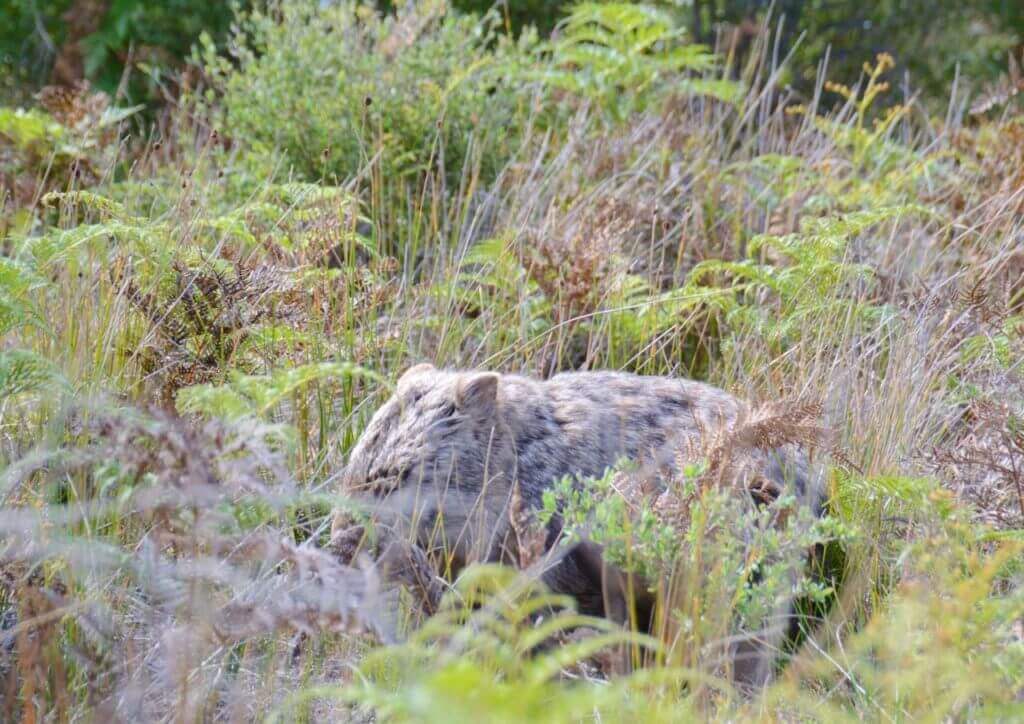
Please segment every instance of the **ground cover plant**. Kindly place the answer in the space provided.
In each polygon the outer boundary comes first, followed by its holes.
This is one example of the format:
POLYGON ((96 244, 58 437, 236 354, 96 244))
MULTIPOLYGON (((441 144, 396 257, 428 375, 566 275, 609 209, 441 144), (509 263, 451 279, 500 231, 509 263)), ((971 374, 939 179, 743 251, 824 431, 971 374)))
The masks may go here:
MULTIPOLYGON (((357 721, 1012 720, 1024 715, 1024 126, 1013 62, 997 93, 974 99, 950 88, 946 114, 895 89, 894 57, 868 57, 859 78, 832 79, 823 67, 810 96, 793 97, 779 78, 801 72, 775 53, 768 20, 743 58, 696 45, 671 12, 630 3, 581 3, 552 37, 504 35, 502 15, 463 15, 442 2, 407 3, 388 16, 356 3, 284 1, 239 11, 230 37, 200 42, 192 56, 198 83, 149 134, 137 133, 133 109, 87 86, 43 93, 29 108, 0 108, 0 333, 0 709, 4 720, 353 720, 357 721), (681 450, 682 474, 651 487, 626 465, 581 486, 553 486, 544 509, 605 544, 609 556, 660 579, 661 623, 647 634, 581 616, 537 585, 528 554, 519 570, 480 564, 447 581, 419 559, 402 587, 369 557, 338 559, 328 542, 332 507, 355 506, 338 493, 338 473, 358 436, 403 369, 422 361, 547 376, 561 370, 609 368, 703 379, 754 402, 748 417, 681 450), (725 480, 766 442, 804 445, 827 472, 827 515, 821 522, 790 514, 784 498, 761 510, 739 504, 725 480), (752 694, 729 685, 727 648, 740 634, 772 625, 780 602, 796 592, 801 610, 769 686, 752 694), (791 562, 817 547, 815 569, 796 576, 791 562)), ((511 521, 526 539, 533 520, 511 521)))

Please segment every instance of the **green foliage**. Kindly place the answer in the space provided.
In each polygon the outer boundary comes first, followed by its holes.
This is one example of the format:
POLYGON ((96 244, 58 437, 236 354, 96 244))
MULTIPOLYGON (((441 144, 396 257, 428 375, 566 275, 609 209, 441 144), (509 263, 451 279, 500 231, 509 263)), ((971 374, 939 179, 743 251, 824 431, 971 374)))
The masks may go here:
POLYGON ((612 720, 635 716, 658 722, 690 709, 671 694, 672 690, 698 677, 692 672, 665 668, 655 672, 641 671, 613 682, 563 681, 559 672, 584 664, 591 658, 626 644, 658 645, 649 638, 617 629, 605 620, 581 616, 572 611, 572 600, 550 595, 512 570, 491 566, 476 566, 466 571, 442 602, 441 610, 401 645, 382 648, 368 655, 360 667, 357 683, 347 687, 322 686, 294 694, 273 720, 279 721, 293 716, 293 707, 313 699, 336 698, 366 707, 388 721, 440 722, 485 720, 500 722, 540 721, 547 722, 576 721, 596 716, 612 720), (573 637, 582 627, 589 635, 573 637))
MULTIPOLYGON (((842 516, 851 515, 859 546, 870 542, 875 521, 897 519, 917 528, 918 534, 910 543, 893 538, 886 541, 891 564, 880 570, 900 569, 899 581, 885 579, 886 595, 866 617, 867 621, 841 650, 841 674, 823 658, 796 666, 804 685, 829 688, 832 695, 817 697, 795 691, 792 685, 781 684, 768 697, 771 701, 795 703, 797 711, 827 719, 873 716, 879 712, 899 711, 914 719, 966 718, 1014 718, 1020 707, 1014 700, 1024 668, 1024 643, 1011 630, 1024 608, 1019 582, 1021 543, 1006 535, 992 539, 1004 541, 993 548, 984 532, 969 522, 950 495, 931 480, 889 478, 842 480, 836 502, 842 516), (830 688, 840 678, 846 685, 830 688)), ((859 577, 872 577, 878 572, 858 557, 849 562, 848 585, 859 577)))
POLYGON ((135 103, 161 99, 161 92, 172 79, 172 74, 181 67, 202 33, 219 40, 227 34, 236 8, 247 6, 247 0, 236 0, 230 3, 189 0, 171 0, 167 2, 151 3, 140 0, 113 0, 96 32, 83 39, 85 75, 99 87, 110 92, 116 91, 125 71, 124 59, 129 49, 142 48, 135 51, 135 67, 126 91, 128 98, 135 103))
POLYGON ((274 366, 278 355, 296 355, 324 344, 317 323, 309 324, 297 306, 299 298, 314 288, 323 288, 338 273, 314 266, 334 246, 375 258, 375 250, 354 231, 359 213, 350 195, 340 189, 294 183, 268 187, 246 204, 230 207, 223 213, 196 214, 186 238, 181 238, 175 206, 149 218, 133 214, 132 206, 92 191, 50 193, 43 202, 80 223, 10 240, 11 258, 1 260, 0 322, 5 329, 47 331, 41 310, 60 303, 68 278, 95 278, 100 297, 116 300, 126 321, 112 334, 103 333, 102 347, 89 352, 110 357, 110 364, 130 363, 159 376, 169 405, 179 387, 223 380, 228 373, 259 374, 274 366), (297 274, 286 273, 260 259, 265 253, 303 269, 297 274))
POLYGON ((567 478, 545 493, 542 521, 558 514, 571 544, 583 538, 603 545, 605 560, 627 571, 638 572, 659 597, 659 605, 669 610, 687 643, 669 640, 666 644, 690 651, 691 661, 701 661, 692 652, 725 636, 768 629, 794 592, 819 605, 834 593, 825 582, 812 579, 804 568, 805 553, 816 546, 848 540, 851 530, 834 518, 815 519, 807 509, 796 506, 793 497, 784 495, 768 505, 756 506, 750 497, 729 486, 709 485, 704 464, 688 464, 679 476, 658 483, 657 493, 637 496, 636 490, 645 486, 628 467, 596 479, 577 481, 567 478), (690 591, 687 601, 674 600, 672 591, 690 591))
MULTIPOLYGON (((728 291, 694 286, 679 289, 657 290, 642 275, 628 273, 626 259, 595 254, 588 249, 564 254, 563 265, 543 262, 532 256, 529 243, 515 243, 506 238, 499 237, 478 243, 464 258, 453 292, 461 303, 485 308, 489 314, 504 320, 497 330, 487 329, 491 336, 509 334, 508 345, 519 345, 522 354, 553 347, 570 358, 587 345, 587 339, 602 338, 609 340, 601 364, 622 365, 634 357, 635 350, 658 336, 680 328, 679 321, 728 291), (608 266, 599 272, 590 266, 595 261, 608 266), (576 285, 585 291, 582 296, 566 289, 576 285), (584 261, 585 254, 593 258, 584 261)), ((448 288, 434 290, 439 294, 448 293, 448 288)))
POLYGON ((711 260, 695 265, 686 284, 697 291, 713 288, 709 280, 720 279, 733 295, 704 297, 722 312, 736 337, 753 335, 762 339, 776 355, 793 346, 801 334, 819 335, 823 329, 835 328, 821 323, 833 319, 875 323, 884 318, 884 310, 863 300, 857 287, 861 283, 870 283, 873 269, 849 260, 850 241, 872 227, 887 221, 898 220, 906 214, 927 213, 924 209, 905 206, 892 208, 878 208, 834 217, 808 220, 800 232, 784 236, 758 235, 749 242, 748 251, 751 256, 771 256, 779 261, 760 263, 751 259, 738 262, 711 260))
POLYGON ((564 478, 556 485, 544 492, 544 506, 539 520, 546 525, 556 514, 562 522, 569 545, 588 539, 605 546, 607 560, 627 570, 641 574, 652 582, 672 571, 680 555, 683 542, 679 531, 655 514, 649 501, 644 500, 637 510, 633 509, 626 497, 618 493, 621 478, 614 470, 600 478, 577 481, 572 478, 564 478))
POLYGON ((0 112, 0 134, 18 151, 38 158, 47 155, 51 150, 68 152, 61 148, 57 145, 64 133, 64 128, 44 112, 33 110, 26 111, 19 109, 2 108, 0 112))
POLYGON ((36 219, 30 211, 47 190, 92 185, 117 162, 118 126, 141 107, 125 108, 110 107, 102 97, 92 96, 100 101, 89 103, 81 93, 69 99, 70 111, 61 120, 39 109, 24 110, 0 107, 0 193, 5 193, 4 206, 12 206, 13 217, 0 220, 0 234, 23 234, 28 232, 36 219))
POLYGON ((542 78, 546 84, 577 95, 592 102, 616 122, 674 94, 707 94, 733 103, 741 94, 741 87, 735 82, 686 77, 687 72, 707 72, 715 68, 715 57, 705 46, 683 43, 684 32, 674 26, 670 15, 651 6, 628 3, 581 3, 573 7, 557 38, 541 47, 551 55, 552 67, 543 71, 542 78))
POLYGON ((38 312, 33 303, 33 292, 46 286, 46 280, 35 271, 31 265, 15 259, 7 258, 0 258, 0 334, 5 334, 19 327, 37 322, 45 325, 42 315, 38 312))
MULTIPOLYGON (((157 3, 128 0, 95 3, 52 0, 42 3, 31 0, 6 0, 3 7, 4 26, 0 31, 0 71, 11 73, 22 87, 40 87, 50 79, 55 60, 60 57, 64 65, 59 71, 59 78, 67 81, 78 72, 95 86, 112 95, 127 80, 123 90, 129 103, 164 102, 175 72, 181 68, 193 45, 203 31, 218 40, 226 34, 236 6, 246 6, 248 2, 203 2, 199 0, 173 0, 157 3)), ((19 89, 0 87, 0 92, 17 98, 19 89)))
POLYGON ((352 244, 364 250, 374 251, 353 231, 358 215, 355 202, 348 193, 339 188, 295 183, 265 186, 259 195, 240 205, 231 205, 220 213, 214 208, 195 217, 186 243, 174 244, 177 222, 170 207, 163 214, 148 218, 135 214, 113 196, 87 191, 52 193, 44 197, 44 203, 59 207, 80 219, 81 223, 68 230, 49 229, 47 234, 23 238, 18 247, 19 254, 40 268, 65 263, 88 250, 133 255, 133 270, 147 292, 150 287, 159 292, 173 285, 175 259, 195 269, 205 267, 211 274, 224 273, 232 263, 240 264, 239 257, 248 258, 257 252, 272 251, 303 263, 320 258, 332 243, 352 244))
POLYGON ((529 90, 510 76, 519 52, 507 37, 494 35, 491 25, 449 12, 443 0, 417 3, 411 11, 384 18, 348 0, 319 7, 299 0, 286 0, 267 13, 255 10, 241 16, 230 46, 236 62, 219 55, 210 39, 205 40, 202 61, 220 97, 212 113, 217 130, 263 154, 280 153, 286 167, 304 180, 344 181, 363 173, 380 176, 387 185, 436 170, 455 186, 465 166, 482 164, 485 175, 493 174, 516 148, 529 90))
POLYGON ((962 84, 980 86, 1006 72, 1007 52, 1018 46, 1024 36, 1024 10, 1019 3, 996 0, 878 0, 868 3, 851 0, 820 2, 812 0, 782 0, 770 5, 758 0, 689 0, 674 6, 684 5, 679 19, 697 32, 697 42, 712 43, 720 28, 740 28, 748 34, 756 22, 764 22, 768 8, 774 12, 767 24, 783 23, 777 47, 780 58, 791 52, 794 60, 784 71, 784 79, 810 96, 816 84, 820 63, 828 52, 828 76, 852 85, 862 76, 862 60, 883 50, 895 57, 901 76, 907 71, 912 88, 923 90, 926 102, 938 111, 944 110, 948 101, 948 91, 955 78, 962 84))
POLYGON ((70 0, 58 0, 46 3, 36 3, 29 0, 7 0, 3 7, 5 23, 0 28, 0 99, 0 103, 21 103, 25 98, 27 88, 37 87, 46 76, 50 69, 52 49, 46 45, 47 37, 37 32, 40 25, 47 30, 51 39, 53 30, 62 26, 61 14, 66 11, 70 0))
POLYGON ((60 377, 49 362, 38 355, 26 350, 15 349, 0 352, 0 405, 10 398, 23 394, 50 391, 59 383, 60 377))
POLYGON ((177 393, 177 406, 182 413, 198 413, 230 419, 265 416, 306 386, 331 380, 347 379, 358 376, 377 381, 381 379, 376 374, 349 363, 320 362, 277 371, 268 375, 248 375, 234 374, 228 383, 221 385, 200 385, 184 388, 177 393))

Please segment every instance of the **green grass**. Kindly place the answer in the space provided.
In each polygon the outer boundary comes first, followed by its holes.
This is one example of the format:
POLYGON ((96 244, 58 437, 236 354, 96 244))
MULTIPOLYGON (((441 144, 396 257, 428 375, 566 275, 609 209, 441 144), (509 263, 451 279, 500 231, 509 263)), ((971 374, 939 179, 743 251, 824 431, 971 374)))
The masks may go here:
MULTIPOLYGON (((8 194, 0 275, 0 496, 0 610, 8 636, 0 651, 4 719, 366 719, 407 721, 756 720, 1007 720, 1019 717, 1024 673, 1024 520, 1022 206, 1024 117, 933 120, 917 105, 895 105, 883 85, 889 62, 878 58, 862 90, 839 89, 841 104, 827 114, 811 104, 794 109, 774 82, 770 45, 758 47, 735 78, 641 13, 635 57, 621 36, 583 35, 594 18, 579 16, 563 47, 470 38, 473 23, 425 9, 404 19, 416 39, 394 50, 395 26, 341 18, 348 5, 319 14, 287 2, 281 14, 249 18, 249 33, 279 50, 230 65, 205 54, 219 92, 177 108, 168 136, 99 143, 90 128, 63 128, 42 152, 3 136, 22 194, 8 194), (345 567, 323 550, 347 452, 401 370, 422 361, 542 375, 583 366, 696 377, 784 410, 815 400, 834 438, 818 453, 829 471, 828 578, 810 593, 803 632, 767 689, 749 697, 732 690, 720 652, 735 627, 782 596, 788 574, 767 572, 766 603, 741 585, 750 571, 735 544, 750 521, 714 496, 688 498, 706 525, 661 528, 628 513, 608 484, 595 483, 581 513, 599 515, 620 556, 674 556, 660 601, 668 623, 649 638, 571 613, 532 617, 553 601, 524 573, 481 565, 450 584, 434 616, 424 616, 412 591, 380 586, 373 568, 345 567), (351 72, 368 83, 395 51, 398 97, 362 127, 358 83, 337 96, 316 69, 336 66, 351 46, 368 49, 351 72), (457 106, 420 101, 446 52, 467 66, 457 106), (642 649, 648 664, 614 676, 609 651, 642 649), (338 33, 338 45, 311 43, 315 28, 338 33), (67 171, 76 157, 96 171, 85 178, 67 171), (561 645, 532 651, 552 636, 561 645)), ((787 551, 805 540, 794 534, 763 549, 787 551)))

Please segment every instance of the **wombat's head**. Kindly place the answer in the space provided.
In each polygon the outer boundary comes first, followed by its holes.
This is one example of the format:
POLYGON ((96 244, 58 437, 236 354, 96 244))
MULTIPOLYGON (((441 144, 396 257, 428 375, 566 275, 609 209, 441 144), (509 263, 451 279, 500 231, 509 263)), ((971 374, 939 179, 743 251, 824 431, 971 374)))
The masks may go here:
POLYGON ((377 516, 392 525, 411 526, 417 540, 427 547, 447 546, 462 560, 488 556, 501 531, 514 470, 513 448, 500 414, 499 375, 493 373, 440 371, 427 363, 410 368, 399 380, 394 394, 375 414, 353 450, 342 476, 342 493, 373 503, 377 516))

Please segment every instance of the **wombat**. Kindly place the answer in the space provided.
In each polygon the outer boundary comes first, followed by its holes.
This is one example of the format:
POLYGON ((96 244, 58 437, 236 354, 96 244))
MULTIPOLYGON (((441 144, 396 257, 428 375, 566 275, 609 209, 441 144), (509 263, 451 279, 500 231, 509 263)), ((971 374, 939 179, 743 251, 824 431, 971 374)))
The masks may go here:
MULTIPOLYGON (((517 561, 509 508, 514 486, 522 506, 540 510, 544 493, 566 475, 579 479, 602 475, 624 457, 649 470, 674 471, 681 441, 730 424, 739 414, 742 402, 722 390, 690 380, 606 371, 561 373, 545 381, 490 372, 440 370, 427 363, 410 368, 399 378, 394 395, 377 411, 354 448, 341 476, 344 494, 375 501, 375 510, 392 525, 402 526, 423 549, 444 549, 452 573, 471 561, 517 561)), ((649 616, 650 598, 626 602, 623 592, 644 590, 602 563, 600 547, 584 542, 564 553, 541 577, 553 591, 574 596, 581 612, 626 621, 628 609, 649 616)), ((821 475, 812 473, 801 453, 788 448, 762 457, 760 476, 820 514, 822 497, 821 475)), ((756 649, 749 666, 735 666, 734 676, 745 683, 765 683, 771 670, 771 660, 756 649)), ((547 546, 558 542, 560 524, 556 517, 547 530, 547 546)), ((337 514, 332 534, 339 534, 349 518, 337 514)), ((763 642, 763 650, 776 642, 763 642)))

